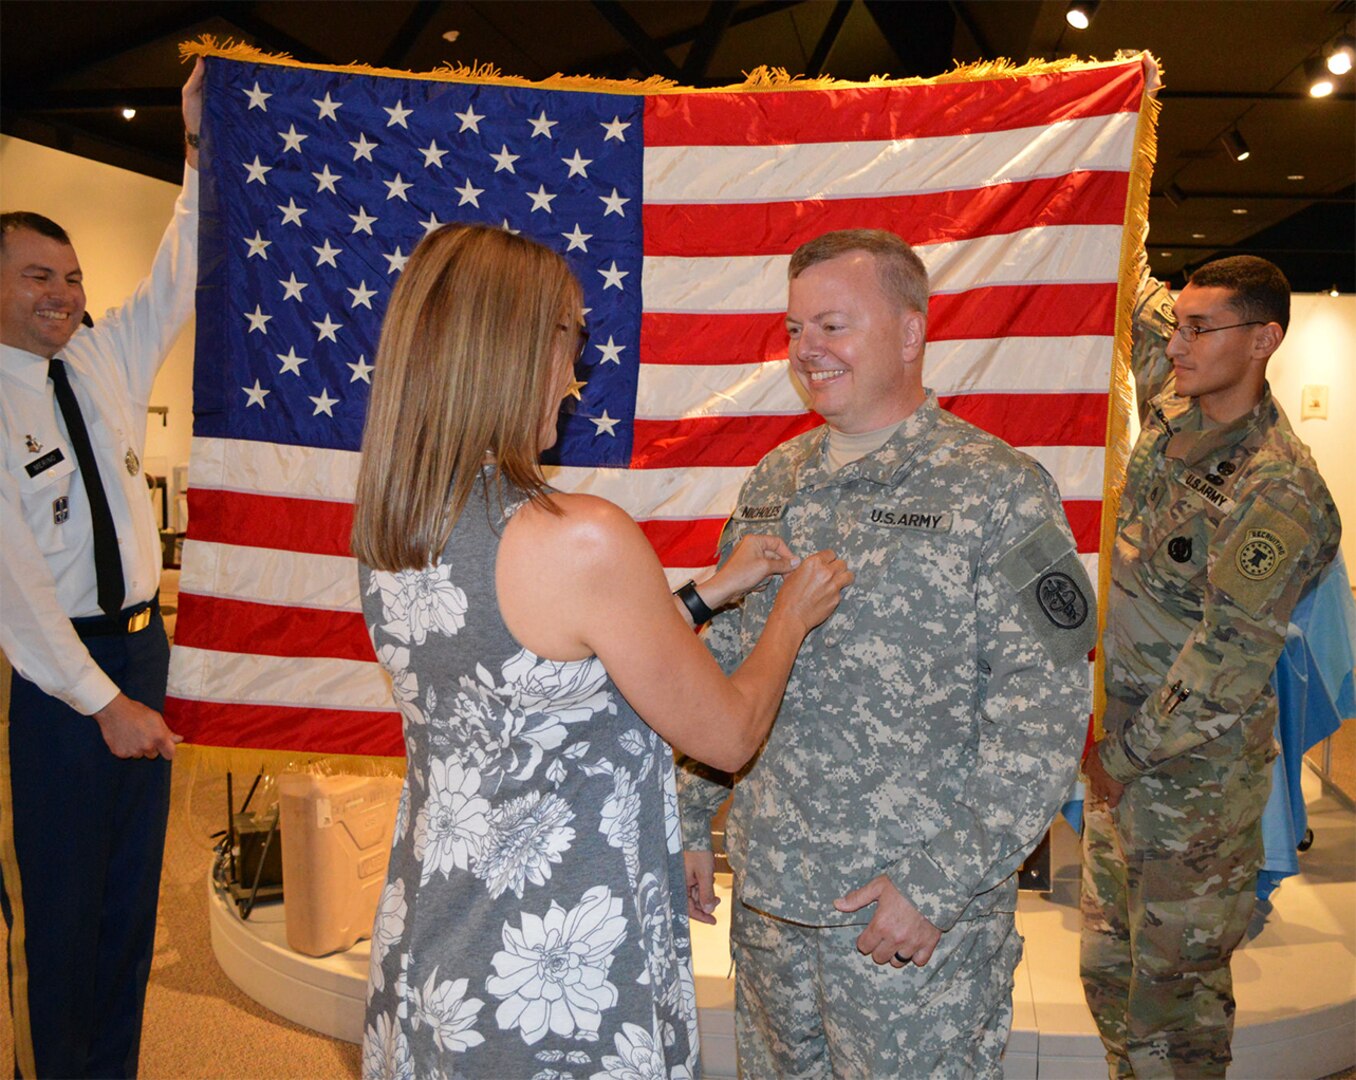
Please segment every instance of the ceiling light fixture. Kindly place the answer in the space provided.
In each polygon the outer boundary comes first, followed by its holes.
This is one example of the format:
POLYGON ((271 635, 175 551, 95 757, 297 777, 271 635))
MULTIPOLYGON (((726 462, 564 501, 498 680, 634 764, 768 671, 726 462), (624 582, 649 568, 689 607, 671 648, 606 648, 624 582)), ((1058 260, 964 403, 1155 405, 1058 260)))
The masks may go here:
POLYGON ((1098 0, 1074 0, 1067 6, 1065 18, 1069 25, 1078 30, 1085 30, 1089 27, 1099 5, 1098 0))
POLYGON ((1334 77, 1325 64, 1317 57, 1311 57, 1305 64, 1305 76, 1308 83, 1308 92, 1311 97, 1318 98, 1329 96, 1335 90, 1335 82, 1334 77))
POLYGON ((456 42, 460 36, 460 32, 457 30, 448 30, 441 35, 442 39, 450 43, 456 42))
POLYGON ((1246 160, 1252 155, 1237 126, 1222 134, 1221 139, 1228 153, 1234 161, 1240 163, 1246 160))
POLYGON ((136 109, 129 107, 124 107, 121 111, 121 115, 124 120, 129 121, 133 119, 136 115, 136 109))
POLYGON ((1243 216, 1248 214, 1248 210, 1245 208, 1233 208, 1231 212, 1235 215, 1243 216))
POLYGON ((1344 75, 1351 71, 1356 57, 1356 37, 1349 35, 1340 36, 1326 58, 1326 64, 1328 71, 1335 75, 1344 75))
POLYGON ((1328 292, 1328 295, 1333 298, 1337 298, 1339 295, 1339 291, 1336 285, 1334 283, 1328 292))
POLYGON ((1207 234, 1197 232, 1191 234, 1193 239, 1205 239, 1207 234))
POLYGON ((1301 181, 1306 178, 1304 174, 1290 174, 1286 177, 1290 181, 1301 181))
POLYGON ((1162 193, 1172 206, 1179 207, 1186 201, 1186 193, 1174 182, 1168 184, 1162 193))

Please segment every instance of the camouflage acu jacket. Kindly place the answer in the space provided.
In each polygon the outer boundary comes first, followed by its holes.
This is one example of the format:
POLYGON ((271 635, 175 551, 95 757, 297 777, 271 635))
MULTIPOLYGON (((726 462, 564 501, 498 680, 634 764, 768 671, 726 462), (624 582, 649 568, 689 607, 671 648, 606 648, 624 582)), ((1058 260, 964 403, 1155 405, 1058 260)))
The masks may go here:
MULTIPOLYGON (((1013 903, 1016 867, 1040 838, 1073 780, 1089 712, 1087 655, 1096 633, 1091 589, 1071 538, 1054 483, 1039 465, 1000 441, 943 411, 931 394, 880 450, 833 473, 828 470, 826 429, 817 429, 774 450, 750 475, 722 539, 722 556, 747 532, 779 533, 798 555, 830 547, 844 558, 857 577, 835 614, 807 637, 795 664, 780 712, 761 753, 739 777, 726 835, 740 899, 767 913, 815 926, 868 921, 871 913, 837 913, 831 901, 883 872, 939 928, 1013 903)), ((707 637, 714 653, 729 671, 752 649, 776 597, 776 583, 716 617, 707 637)), ((678 780, 686 846, 709 848, 709 819, 729 791, 730 779, 687 760, 678 780)))
POLYGON ((1118 519, 1104 647, 1108 703, 1100 754, 1108 772, 1123 783, 1189 752, 1270 756, 1277 708, 1269 679, 1284 643, 1289 616, 1301 595, 1334 556, 1341 536, 1338 512, 1310 454, 1267 389, 1252 412, 1227 425, 1209 428, 1194 400, 1175 396, 1170 362, 1164 351, 1173 328, 1171 296, 1153 281, 1136 317, 1134 361, 1144 425, 1132 455, 1118 519))

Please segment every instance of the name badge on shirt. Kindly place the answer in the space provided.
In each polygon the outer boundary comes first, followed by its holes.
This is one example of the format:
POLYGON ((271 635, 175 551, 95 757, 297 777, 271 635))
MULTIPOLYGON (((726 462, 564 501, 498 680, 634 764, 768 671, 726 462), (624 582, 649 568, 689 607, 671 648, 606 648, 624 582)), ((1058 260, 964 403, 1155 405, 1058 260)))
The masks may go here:
POLYGON ((871 509, 867 518, 872 524, 942 532, 950 532, 952 528, 953 512, 920 512, 880 506, 871 509))
POLYGON ((744 521, 763 521, 780 520, 783 516, 786 504, 751 505, 746 504, 738 507, 734 515, 734 519, 744 521))
POLYGON ((25 465, 25 470, 30 478, 36 477, 42 473, 59 464, 64 460, 64 454, 60 448, 55 448, 44 455, 25 465))
POLYGON ((1199 495, 1209 503, 1227 513, 1232 511, 1235 504, 1233 500, 1221 492, 1205 478, 1194 472, 1188 471, 1181 477, 1181 482, 1199 495))

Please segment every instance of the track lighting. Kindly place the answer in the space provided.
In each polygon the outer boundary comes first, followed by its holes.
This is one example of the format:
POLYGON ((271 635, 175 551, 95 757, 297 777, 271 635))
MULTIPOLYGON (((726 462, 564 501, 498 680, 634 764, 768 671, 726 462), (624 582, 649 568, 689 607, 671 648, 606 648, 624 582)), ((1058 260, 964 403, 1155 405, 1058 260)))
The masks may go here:
POLYGON ((1344 35, 1338 38, 1326 59, 1326 65, 1329 72, 1338 76, 1346 74, 1352 70, 1353 62, 1356 58, 1356 37, 1349 35, 1344 35))
POLYGON ((1319 98, 1329 96, 1335 88, 1334 76, 1319 57, 1311 57, 1305 64, 1305 76, 1308 83, 1308 92, 1311 97, 1319 98))
POLYGON ((1089 27, 1099 5, 1098 0, 1073 0, 1067 7, 1065 18, 1069 25, 1079 30, 1085 30, 1089 27))
POLYGON ((1233 160, 1240 163, 1248 159, 1251 153, 1249 148, 1238 129, 1234 127, 1222 135, 1221 139, 1227 151, 1233 160))

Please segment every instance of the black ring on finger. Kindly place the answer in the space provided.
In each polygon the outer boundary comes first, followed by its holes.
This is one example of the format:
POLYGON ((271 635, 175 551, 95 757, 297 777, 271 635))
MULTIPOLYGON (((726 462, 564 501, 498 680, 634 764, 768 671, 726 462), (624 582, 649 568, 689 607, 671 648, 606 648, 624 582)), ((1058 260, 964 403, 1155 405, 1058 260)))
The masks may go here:
POLYGON ((896 951, 894 954, 894 959, 898 961, 902 964, 906 964, 910 962, 912 958, 903 956, 900 952, 896 951))

